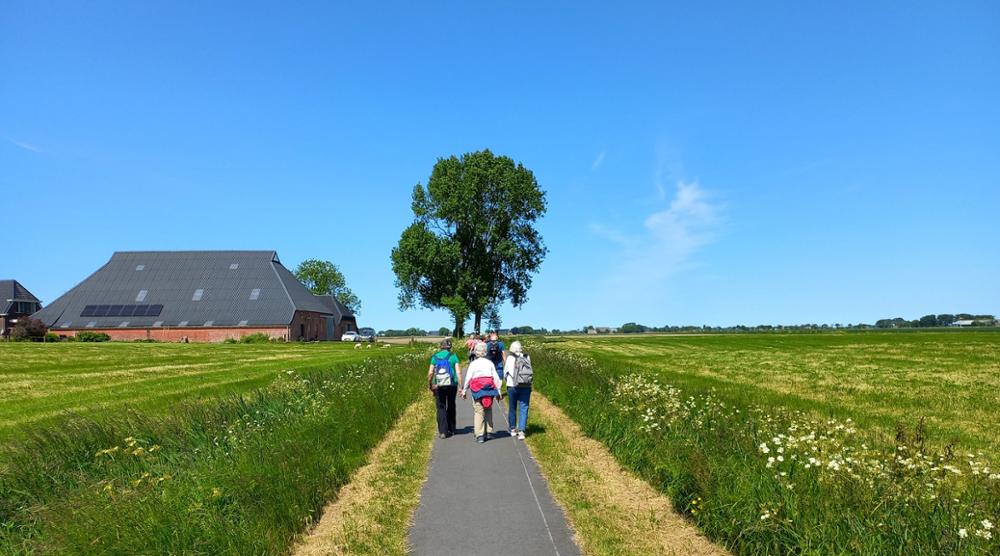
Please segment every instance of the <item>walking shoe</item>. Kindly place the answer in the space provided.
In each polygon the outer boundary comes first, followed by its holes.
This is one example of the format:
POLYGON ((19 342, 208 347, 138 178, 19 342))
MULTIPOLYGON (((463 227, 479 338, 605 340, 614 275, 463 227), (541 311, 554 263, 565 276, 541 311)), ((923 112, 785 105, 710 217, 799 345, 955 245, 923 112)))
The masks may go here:
POLYGON ((439 433, 439 438, 443 439, 447 437, 448 436, 444 433, 439 433))
POLYGON ((518 431, 517 435, 518 439, 523 440, 525 439, 525 435, 524 431, 518 431))
POLYGON ((511 437, 517 436, 518 432, 518 429, 515 428, 511 428, 509 432, 511 437))
POLYGON ((485 442, 485 438, 483 436, 479 436, 476 441, 478 442, 476 443, 483 443, 485 442))

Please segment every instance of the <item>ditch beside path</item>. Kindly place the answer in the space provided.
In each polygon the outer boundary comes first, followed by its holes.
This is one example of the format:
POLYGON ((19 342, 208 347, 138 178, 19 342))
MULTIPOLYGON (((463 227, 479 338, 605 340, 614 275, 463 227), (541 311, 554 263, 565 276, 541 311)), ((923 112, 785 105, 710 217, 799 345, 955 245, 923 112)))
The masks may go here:
POLYGON ((579 556, 580 552, 572 538, 572 532, 560 507, 555 503, 533 457, 524 442, 509 436, 506 420, 506 401, 494 405, 494 421, 496 437, 483 444, 476 443, 472 430, 473 414, 471 399, 463 400, 459 397, 457 405, 458 434, 446 439, 435 438, 428 474, 409 534, 413 554, 419 556, 460 556, 528 554, 535 556, 579 556))

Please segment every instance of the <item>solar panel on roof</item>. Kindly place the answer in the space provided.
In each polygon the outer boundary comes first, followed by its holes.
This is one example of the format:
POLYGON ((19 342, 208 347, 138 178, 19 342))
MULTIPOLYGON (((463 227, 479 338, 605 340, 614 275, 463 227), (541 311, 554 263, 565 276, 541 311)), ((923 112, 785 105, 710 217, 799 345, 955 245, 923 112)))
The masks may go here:
POLYGON ((148 305, 136 305, 133 312, 132 316, 147 316, 148 305))
POLYGON ((86 305, 81 314, 82 317, 91 316, 148 316, 152 317, 159 316, 163 308, 163 304, 143 305, 145 304, 135 305, 124 305, 113 306, 103 305, 86 305), (115 311, 115 307, 120 308, 115 311))
POLYGON ((123 305, 110 305, 106 316, 110 317, 114 317, 121 316, 122 308, 123 310, 123 305))
POLYGON ((110 305, 97 305, 94 312, 93 316, 106 316, 109 310, 110 305))
POLYGON ((163 304, 152 304, 154 305, 149 305, 146 312, 146 316, 150 316, 152 317, 159 316, 163 308, 163 304))
POLYGON ((89 305, 85 307, 80 316, 83 317, 94 316, 94 311, 96 307, 95 305, 89 305))
POLYGON ((122 310, 119 316, 134 316, 134 314, 136 307, 135 305, 123 305, 122 310))

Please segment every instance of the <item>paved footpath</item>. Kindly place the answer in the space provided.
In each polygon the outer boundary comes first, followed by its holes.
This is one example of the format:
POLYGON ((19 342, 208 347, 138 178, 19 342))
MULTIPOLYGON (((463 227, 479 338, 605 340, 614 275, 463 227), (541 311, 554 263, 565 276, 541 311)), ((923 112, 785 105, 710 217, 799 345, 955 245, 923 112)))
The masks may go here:
MULTIPOLYGON (((554 502, 533 458, 525 443, 509 436, 506 420, 506 401, 494 405, 495 437, 484 444, 476 443, 472 432, 473 412, 470 400, 458 398, 457 411, 458 434, 446 439, 435 438, 428 475, 409 535, 414 554, 420 556, 506 556, 519 555, 542 556, 579 556, 580 552, 572 539, 572 534, 561 510, 554 502)), ((428 395, 427 403, 434 403, 428 395)))

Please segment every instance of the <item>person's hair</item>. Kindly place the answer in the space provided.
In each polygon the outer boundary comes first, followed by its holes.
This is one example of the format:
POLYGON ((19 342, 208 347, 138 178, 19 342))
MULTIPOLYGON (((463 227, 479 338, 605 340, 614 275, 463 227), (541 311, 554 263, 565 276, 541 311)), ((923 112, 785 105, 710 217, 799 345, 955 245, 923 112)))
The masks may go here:
POLYGON ((440 342, 440 347, 441 349, 450 350, 452 347, 452 342, 450 338, 446 338, 440 342))
POLYGON ((490 332, 489 336, 491 340, 497 340, 498 338, 498 333, 495 331, 491 331, 493 332, 490 332))
POLYGON ((513 341, 510 347, 510 352, 514 353, 515 354, 521 354, 523 351, 522 344, 518 341, 513 341))
POLYGON ((477 358, 481 358, 485 356, 487 352, 487 348, 486 344, 482 342, 478 342, 474 347, 473 352, 477 358))

